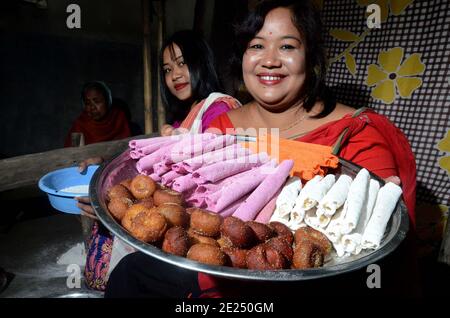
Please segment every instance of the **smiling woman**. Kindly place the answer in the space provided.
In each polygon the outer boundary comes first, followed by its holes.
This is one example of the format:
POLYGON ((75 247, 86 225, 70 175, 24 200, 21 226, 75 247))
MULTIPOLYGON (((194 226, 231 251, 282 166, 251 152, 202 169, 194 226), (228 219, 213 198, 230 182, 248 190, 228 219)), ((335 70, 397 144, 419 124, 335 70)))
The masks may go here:
MULTIPOLYGON (((365 108, 355 109, 336 102, 325 83, 326 60, 322 37, 323 33, 320 16, 312 1, 276 0, 268 0, 260 3, 235 30, 237 38, 234 61, 235 72, 243 81, 254 100, 240 108, 221 115, 210 126, 227 133, 235 131, 258 131, 258 129, 277 129, 282 138, 323 145, 332 146, 334 153, 367 169, 383 178, 399 175, 402 184, 404 196, 409 212, 411 224, 415 224, 415 208, 416 174, 414 158, 406 137, 385 117, 365 108)), ((219 285, 213 279, 200 273, 199 282, 201 289, 219 285)), ((410 262, 410 277, 414 277, 415 259, 414 252, 403 257, 410 262)))
MULTIPOLYGON (((269 129, 279 129, 281 137, 322 145, 334 146, 334 153, 364 167, 383 178, 398 175, 401 179, 405 201, 408 207, 412 224, 414 220, 416 176, 414 158, 405 136, 387 118, 365 109, 356 110, 335 101, 325 84, 325 50, 322 44, 322 31, 320 17, 311 0, 268 0, 260 3, 237 28, 234 64, 240 77, 254 100, 241 107, 222 114, 212 121, 210 126, 226 133, 233 133, 233 129, 258 132, 261 127, 263 133, 269 129)), ((121 261, 111 275, 106 294, 107 297, 160 296, 167 290, 177 290, 171 297, 209 297, 232 296, 236 297, 255 296, 297 296, 303 299, 307 296, 314 297, 325 290, 334 295, 344 294, 349 297, 360 297, 368 288, 358 288, 360 282, 366 282, 359 272, 309 285, 304 281, 290 285, 263 281, 255 282, 223 279, 200 273, 196 274, 167 264, 161 265, 156 259, 152 259, 141 253, 136 253, 128 256, 121 261), (163 289, 157 284, 164 282, 163 289)), ((400 264, 383 263, 383 273, 392 278, 383 288, 383 293, 399 296, 397 288, 407 286, 407 292, 415 291, 412 286, 416 283, 414 254, 403 251, 396 256, 409 263, 399 271, 400 264)))
POLYGON ((297 104, 301 103, 298 95, 305 81, 306 74, 305 69, 305 48, 300 34, 296 27, 291 23, 280 23, 285 19, 290 20, 292 16, 288 8, 281 8, 273 11, 269 14, 263 27, 253 39, 249 42, 248 47, 243 57, 242 69, 244 82, 249 90, 255 92, 255 99, 259 104, 265 108, 275 110, 281 110, 288 104, 295 100, 297 104))
POLYGON ((165 82, 171 94, 181 101, 185 101, 189 99, 192 95, 192 88, 190 82, 190 76, 189 71, 180 48, 177 44, 173 43, 172 46, 168 47, 164 50, 163 57, 163 71, 165 75, 165 82))
POLYGON ((205 40, 193 31, 185 30, 175 33, 167 39, 162 48, 160 63, 162 71, 160 75, 161 79, 161 96, 170 116, 169 121, 172 125, 164 125, 161 130, 161 135, 166 136, 172 134, 175 128, 182 128, 192 133, 202 132, 208 127, 210 122, 219 115, 240 106, 239 102, 231 96, 218 93, 223 90, 215 67, 214 57, 211 49, 205 40))

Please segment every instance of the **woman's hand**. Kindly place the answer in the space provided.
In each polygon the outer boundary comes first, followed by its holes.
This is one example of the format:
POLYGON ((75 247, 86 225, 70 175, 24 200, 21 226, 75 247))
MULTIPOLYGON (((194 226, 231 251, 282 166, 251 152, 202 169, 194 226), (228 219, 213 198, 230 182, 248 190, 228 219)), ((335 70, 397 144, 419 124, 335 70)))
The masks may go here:
POLYGON ((80 173, 84 172, 90 164, 91 165, 95 165, 100 164, 105 160, 101 157, 92 157, 94 158, 89 158, 79 163, 78 169, 80 173))
POLYGON ((174 128, 173 126, 168 124, 164 124, 161 128, 160 134, 162 135, 160 136, 171 136, 174 130, 174 128))
POLYGON ((399 186, 401 185, 401 181, 399 177, 397 176, 391 176, 389 177, 384 179, 384 180, 386 183, 391 182, 399 186))
MULTIPOLYGON (((74 198, 78 201, 77 206, 82 210, 81 215, 82 215, 86 216, 95 220, 98 220, 93 209, 91 205, 91 202, 89 197, 76 197, 74 198)), ((81 162, 78 167, 79 172, 82 173, 86 170, 89 165, 94 165, 102 163, 105 160, 101 157, 92 157, 94 158, 89 158, 81 162)))
POLYGON ((91 202, 89 197, 77 197, 75 198, 78 202, 77 205, 82 211, 81 210, 81 215, 83 215, 95 220, 99 220, 98 219, 91 205, 91 202))

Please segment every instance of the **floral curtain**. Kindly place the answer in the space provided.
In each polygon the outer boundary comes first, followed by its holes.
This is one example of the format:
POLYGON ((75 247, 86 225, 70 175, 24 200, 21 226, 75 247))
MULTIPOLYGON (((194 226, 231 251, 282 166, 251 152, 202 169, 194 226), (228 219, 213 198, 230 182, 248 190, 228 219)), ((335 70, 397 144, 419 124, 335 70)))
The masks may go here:
POLYGON ((340 102, 357 108, 367 106, 388 117, 407 135, 416 157, 418 180, 417 205, 417 225, 424 253, 429 253, 438 246, 443 233, 450 202, 450 70, 450 0, 317 0, 327 31, 326 37, 329 59, 328 83, 334 90, 340 102), (367 21, 377 16, 378 11, 380 19, 379 29, 374 25, 368 25, 367 21))

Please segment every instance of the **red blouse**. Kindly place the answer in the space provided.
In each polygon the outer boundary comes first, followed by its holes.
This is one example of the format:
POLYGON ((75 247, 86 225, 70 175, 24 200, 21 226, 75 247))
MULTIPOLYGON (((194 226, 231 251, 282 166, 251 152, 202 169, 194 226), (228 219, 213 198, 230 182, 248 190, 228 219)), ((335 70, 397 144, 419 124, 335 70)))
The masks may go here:
MULTIPOLYGON (((339 156, 363 167, 383 178, 394 176, 399 176, 402 182, 403 194, 410 216, 413 227, 415 219, 414 212, 415 207, 416 173, 415 161, 407 139, 400 130, 393 125, 387 118, 370 110, 366 110, 356 117, 349 114, 340 119, 321 126, 296 140, 306 142, 330 146, 334 145, 345 128, 349 128, 342 141, 339 156)), ((210 128, 218 128, 223 134, 228 129, 235 129, 227 114, 222 114, 210 123, 210 128)))
POLYGON ((85 111, 83 111, 73 124, 65 140, 64 147, 71 147, 71 134, 74 132, 84 133, 85 145, 100 142, 123 139, 131 136, 131 132, 128 121, 123 111, 113 106, 105 117, 99 121, 95 121, 89 117, 85 111))

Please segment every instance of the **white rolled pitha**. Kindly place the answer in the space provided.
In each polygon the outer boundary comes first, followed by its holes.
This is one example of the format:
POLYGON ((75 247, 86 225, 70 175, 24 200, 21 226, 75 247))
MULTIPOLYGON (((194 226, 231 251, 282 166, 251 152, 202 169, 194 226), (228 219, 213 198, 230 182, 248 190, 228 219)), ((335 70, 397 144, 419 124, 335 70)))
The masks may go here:
POLYGON ((289 178, 276 200, 276 208, 273 214, 279 217, 283 217, 290 214, 294 206, 295 201, 299 194, 302 187, 300 178, 296 177, 289 178))
POLYGON ((289 226, 292 230, 296 230, 299 228, 306 226, 306 225, 305 221, 304 223, 305 211, 301 209, 293 211, 292 210, 289 216, 289 221, 288 228, 289 226))
POLYGON ((289 225, 290 223, 289 215, 286 215, 282 217, 273 214, 269 222, 278 222, 282 223, 287 226, 290 227, 289 225))
POLYGON ((337 209, 341 207, 345 202, 347 198, 351 183, 352 183, 352 178, 347 175, 341 175, 336 182, 322 199, 319 203, 318 215, 323 214, 330 217, 333 216, 337 209))
POLYGON ((309 188, 304 195, 303 207, 306 211, 318 205, 319 201, 323 199, 326 194, 334 184, 336 180, 335 179, 335 175, 329 174, 321 180, 314 186, 309 188))
POLYGON ((316 175, 313 179, 309 180, 301 190, 298 196, 295 201, 295 203, 291 211, 290 218, 291 220, 294 219, 296 223, 302 223, 305 215, 305 206, 304 208, 305 199, 307 195, 311 188, 315 187, 315 186, 324 178, 319 175, 316 175))
POLYGON ((344 218, 345 214, 344 215, 346 209, 347 201, 344 203, 344 207, 339 208, 333 216, 330 221, 324 232, 330 241, 334 244, 340 244, 340 240, 342 235, 341 230, 342 223, 344 218))
POLYGON ((330 222, 331 220, 331 216, 328 216, 322 213, 321 214, 317 213, 318 209, 314 208, 307 211, 304 219, 306 224, 313 228, 317 230, 321 229, 325 229, 330 222))
POLYGON ((311 191, 318 185, 323 178, 322 176, 318 175, 316 175, 313 179, 309 180, 301 190, 298 197, 297 197, 294 205, 293 210, 308 210, 308 209, 313 207, 314 206, 310 206, 305 202, 307 201, 311 191))
POLYGON ((356 176, 350 186, 349 191, 347 198, 347 202, 344 220, 343 220, 341 228, 341 234, 348 234, 355 229, 358 224, 359 219, 362 211, 366 202, 369 188, 370 176, 369 172, 365 169, 361 169, 356 176))
POLYGON ((380 188, 380 186, 379 182, 373 179, 370 179, 369 186, 368 196, 362 213, 359 220, 358 227, 361 225, 361 228, 357 231, 362 230, 361 234, 366 227, 372 214, 380 188))
POLYGON ((367 199, 360 216, 357 227, 350 234, 346 234, 342 236, 341 240, 341 244, 343 245, 346 252, 353 255, 357 255, 361 252, 362 248, 361 244, 362 236, 372 213, 380 187, 379 182, 371 178, 369 184, 369 189, 367 199))
POLYGON ((342 245, 340 241, 336 243, 333 243, 333 247, 335 250, 338 257, 341 257, 348 256, 348 253, 345 252, 345 248, 344 245, 342 245))
POLYGON ((362 239, 361 244, 364 249, 375 249, 379 247, 388 222, 392 213, 393 212, 402 193, 402 189, 393 183, 389 182, 379 190, 374 209, 364 232, 362 239))

